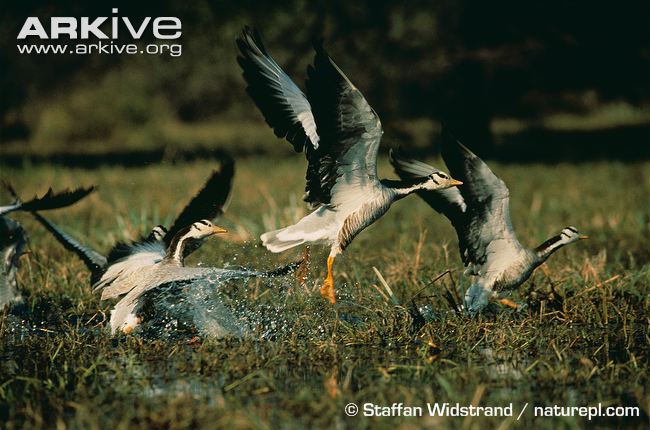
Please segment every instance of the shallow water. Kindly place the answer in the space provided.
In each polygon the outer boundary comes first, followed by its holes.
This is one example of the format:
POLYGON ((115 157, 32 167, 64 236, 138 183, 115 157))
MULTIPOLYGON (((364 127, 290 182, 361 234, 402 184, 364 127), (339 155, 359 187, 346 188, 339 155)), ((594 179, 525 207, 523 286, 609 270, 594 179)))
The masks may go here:
POLYGON ((283 300, 274 300, 272 304, 255 302, 247 294, 251 288, 271 289, 275 292, 284 290, 289 283, 279 278, 263 279, 237 279, 225 281, 209 279, 168 286, 148 292, 145 296, 142 311, 143 322, 138 330, 149 338, 175 338, 179 336, 196 335, 203 337, 219 339, 224 337, 249 338, 273 340, 290 333, 296 321, 289 320, 283 300))

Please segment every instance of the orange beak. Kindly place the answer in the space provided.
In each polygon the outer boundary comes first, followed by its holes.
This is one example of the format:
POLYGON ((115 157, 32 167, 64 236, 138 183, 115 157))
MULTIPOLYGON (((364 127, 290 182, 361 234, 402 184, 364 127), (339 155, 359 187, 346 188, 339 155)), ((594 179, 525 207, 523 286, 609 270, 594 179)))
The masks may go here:
POLYGON ((219 227, 215 225, 213 228, 212 233, 215 234, 220 234, 227 233, 227 230, 223 228, 219 227))

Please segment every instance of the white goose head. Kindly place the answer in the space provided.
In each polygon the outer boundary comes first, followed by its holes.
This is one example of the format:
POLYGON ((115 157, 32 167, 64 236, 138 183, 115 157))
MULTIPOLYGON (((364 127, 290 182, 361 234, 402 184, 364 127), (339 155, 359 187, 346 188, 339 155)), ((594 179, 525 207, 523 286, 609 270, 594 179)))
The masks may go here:
POLYGON ((421 189, 431 191, 439 190, 461 185, 464 183, 455 179, 446 173, 442 171, 435 171, 426 177, 426 181, 421 184, 421 189))
POLYGON ((161 225, 158 225, 154 227, 153 228, 147 237, 147 240, 158 241, 158 242, 163 240, 168 231, 165 227, 161 225))
POLYGON ((179 241, 202 241, 215 234, 227 233, 226 229, 216 226, 208 220, 204 219, 192 223, 190 226, 180 230, 175 237, 179 237, 179 241))
POLYGON ((563 229, 559 235, 559 239, 558 242, 562 245, 566 245, 575 242, 579 240, 587 239, 588 236, 580 234, 578 230, 574 226, 570 226, 563 229))
POLYGON ((538 264, 544 261, 555 251, 568 244, 576 242, 576 241, 589 238, 587 237, 589 236, 581 235, 575 227, 570 226, 563 229, 560 234, 549 239, 534 250, 538 257, 538 264))
POLYGON ((213 224, 208 220, 203 219, 195 222, 189 226, 182 229, 174 236, 167 250, 167 259, 171 259, 180 264, 183 264, 184 254, 185 247, 198 247, 206 239, 216 234, 226 233, 228 231, 213 224))

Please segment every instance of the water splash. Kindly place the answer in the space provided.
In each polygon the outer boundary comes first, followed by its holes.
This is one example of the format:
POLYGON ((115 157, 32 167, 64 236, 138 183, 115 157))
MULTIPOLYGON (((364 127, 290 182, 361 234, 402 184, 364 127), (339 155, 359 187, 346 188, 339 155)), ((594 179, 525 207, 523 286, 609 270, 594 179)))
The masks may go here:
POLYGON ((292 285, 292 279, 272 278, 261 278, 221 279, 217 276, 212 276, 205 279, 173 284, 150 291, 143 296, 143 305, 139 313, 143 322, 140 329, 146 337, 157 338, 173 338, 197 335, 217 339, 225 337, 245 338, 249 337, 261 339, 272 340, 291 332, 297 321, 288 318, 282 295, 276 300, 271 300, 273 304, 256 302, 250 295, 253 290, 272 290, 271 294, 280 294, 292 285))

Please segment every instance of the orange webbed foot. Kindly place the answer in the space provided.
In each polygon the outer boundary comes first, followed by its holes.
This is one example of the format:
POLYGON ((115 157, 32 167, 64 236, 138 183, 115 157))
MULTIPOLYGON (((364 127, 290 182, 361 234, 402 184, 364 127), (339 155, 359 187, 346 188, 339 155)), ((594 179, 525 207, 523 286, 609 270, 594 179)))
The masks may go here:
POLYGON ((333 280, 332 278, 326 278, 320 290, 321 295, 326 299, 332 304, 335 304, 336 302, 334 287, 333 280))
POLYGON ((519 305, 511 300, 506 298, 499 298, 501 299, 497 299, 497 302, 505 306, 509 307, 513 309, 518 309, 519 307, 519 305))
POLYGON ((321 295, 328 300, 331 304, 335 304, 336 302, 334 287, 334 280, 332 272, 332 268, 334 260, 334 257, 328 257, 327 267, 328 273, 323 285, 320 290, 321 295))

